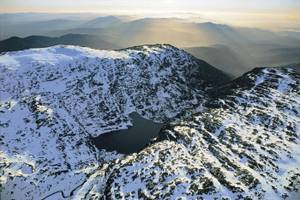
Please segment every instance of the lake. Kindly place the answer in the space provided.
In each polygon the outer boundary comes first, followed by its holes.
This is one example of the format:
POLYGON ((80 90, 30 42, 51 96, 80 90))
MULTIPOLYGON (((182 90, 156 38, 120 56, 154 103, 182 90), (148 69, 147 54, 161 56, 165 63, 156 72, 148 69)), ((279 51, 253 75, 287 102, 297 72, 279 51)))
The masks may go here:
POLYGON ((116 151, 120 153, 128 154, 140 151, 145 148, 150 141, 158 136, 160 131, 163 126, 163 123, 157 123, 150 120, 145 119, 138 114, 139 113, 134 112, 129 115, 131 119, 133 126, 123 130, 114 131, 102 134, 98 137, 92 138, 92 140, 96 147, 100 149, 104 149, 108 151, 116 151))

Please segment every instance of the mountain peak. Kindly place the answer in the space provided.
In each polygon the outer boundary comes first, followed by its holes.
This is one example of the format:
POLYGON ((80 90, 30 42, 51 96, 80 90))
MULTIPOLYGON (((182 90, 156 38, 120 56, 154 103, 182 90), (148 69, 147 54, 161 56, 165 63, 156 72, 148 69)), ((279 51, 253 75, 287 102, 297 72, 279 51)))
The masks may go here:
POLYGON ((299 150, 299 87, 300 76, 290 69, 257 69, 227 84, 228 77, 205 62, 194 57, 182 50, 165 44, 139 46, 115 51, 96 50, 83 47, 63 45, 0 54, 0 164, 3 169, 1 195, 5 199, 15 199, 21 196, 33 199, 60 198, 59 194, 66 198, 136 198, 171 199, 179 196, 200 199, 208 196, 218 199, 225 197, 236 199, 261 199, 271 196, 275 198, 288 197, 288 192, 297 190, 299 170, 299 153, 293 153, 299 150), (96 149, 90 139, 106 133, 126 129, 132 125, 129 115, 135 111, 144 118, 165 124, 160 134, 166 139, 152 141, 139 152, 125 156, 119 153, 96 149), (207 91, 219 91, 218 95, 210 95, 207 91), (284 163, 292 163, 289 167, 284 163))
POLYGON ((31 63, 45 63, 46 65, 56 65, 62 63, 71 63, 75 61, 79 61, 86 58, 95 59, 99 58, 100 59, 128 59, 138 57, 142 54, 146 57, 149 56, 152 61, 151 54, 160 56, 156 58, 161 62, 164 61, 160 59, 166 59, 171 63, 167 63, 171 66, 173 61, 168 57, 172 55, 175 57, 186 59, 193 65, 191 72, 195 73, 196 70, 200 78, 214 85, 230 80, 225 74, 206 63, 171 45, 167 44, 156 44, 154 45, 145 45, 132 47, 116 51, 97 50, 88 48, 68 45, 58 45, 46 48, 32 49, 22 51, 6 53, 3 57, 0 58, 0 65, 9 66, 12 68, 19 68, 17 67, 32 69, 31 63), (195 66, 199 65, 199 67, 195 66))

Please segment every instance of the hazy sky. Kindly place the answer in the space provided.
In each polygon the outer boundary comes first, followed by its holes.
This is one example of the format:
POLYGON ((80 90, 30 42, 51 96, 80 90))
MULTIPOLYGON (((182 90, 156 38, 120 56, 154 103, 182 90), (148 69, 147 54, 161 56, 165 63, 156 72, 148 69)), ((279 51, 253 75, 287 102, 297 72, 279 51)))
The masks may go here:
POLYGON ((145 10, 150 11, 179 11, 220 10, 240 10, 244 11, 251 10, 295 10, 300 9, 300 0, 0 0, 0 12, 26 12, 31 11, 38 12, 79 12, 77 11, 87 12, 120 11, 141 11, 145 10))
POLYGON ((107 14, 120 14, 153 17, 161 16, 166 17, 187 17, 202 19, 219 23, 223 23, 241 26, 247 26, 284 30, 300 30, 300 0, 0 0, 0 12, 58 12, 62 13, 73 12, 91 12, 107 14))

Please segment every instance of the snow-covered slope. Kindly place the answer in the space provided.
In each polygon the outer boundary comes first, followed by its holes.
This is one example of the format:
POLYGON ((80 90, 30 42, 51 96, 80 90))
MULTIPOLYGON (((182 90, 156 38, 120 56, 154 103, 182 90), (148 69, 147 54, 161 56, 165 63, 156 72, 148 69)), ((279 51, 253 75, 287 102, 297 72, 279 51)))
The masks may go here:
POLYGON ((288 69, 257 69, 222 87, 215 87, 227 79, 225 75, 202 61, 196 59, 183 51, 168 45, 155 45, 138 47, 116 51, 102 51, 70 46, 58 46, 7 53, 0 56, 0 169, 1 199, 148 199, 227 199, 281 199, 300 188, 300 74, 288 69), (160 134, 169 140, 160 140, 138 153, 127 156, 96 149, 90 142, 90 138, 108 131, 126 128, 130 123, 128 115, 135 110, 144 117, 158 121, 172 121, 160 134))
POLYGON ((288 69, 256 69, 227 85, 212 92, 213 99, 207 103, 205 111, 194 115, 179 123, 175 123, 163 131, 171 140, 159 142, 137 154, 127 157, 119 162, 110 173, 106 186, 105 195, 107 199, 113 198, 138 199, 175 199, 179 197, 184 199, 283 199, 300 188, 300 75, 288 69))
POLYGON ((169 45, 154 45, 137 47, 118 51, 103 51, 71 46, 57 46, 41 49, 32 49, 23 51, 6 53, 0 56, 0 135, 1 197, 5 199, 40 199, 57 195, 63 197, 73 196, 75 192, 85 191, 85 184, 90 181, 98 181, 100 185, 95 186, 99 190, 104 181, 88 179, 91 175, 103 177, 105 170, 96 170, 116 157, 122 156, 97 150, 90 142, 89 138, 108 131, 127 128, 130 123, 128 116, 131 112, 136 111, 145 117, 158 121, 169 120, 176 116, 182 116, 201 110, 202 104, 206 99, 206 87, 218 84, 227 79, 225 75, 206 63, 191 56, 183 51, 169 45))

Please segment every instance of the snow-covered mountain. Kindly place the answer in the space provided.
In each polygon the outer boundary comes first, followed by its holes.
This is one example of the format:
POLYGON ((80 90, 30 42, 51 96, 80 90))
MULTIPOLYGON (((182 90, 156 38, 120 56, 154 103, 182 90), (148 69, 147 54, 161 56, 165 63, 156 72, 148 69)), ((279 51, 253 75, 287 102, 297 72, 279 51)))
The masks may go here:
POLYGON ((135 199, 139 198, 152 199, 175 199, 179 197, 187 199, 284 199, 294 191, 300 190, 300 80, 300 75, 288 69, 256 69, 227 85, 212 91, 213 98, 205 106, 205 110, 180 122, 171 125, 162 132, 168 135, 173 140, 156 143, 138 154, 127 157, 119 162, 110 173, 105 192, 107 199, 116 198, 135 199))
POLYGON ((281 199, 300 188, 300 148, 299 144, 300 126, 300 75, 289 69, 256 69, 236 80, 221 87, 229 78, 224 74, 203 61, 197 59, 181 50, 169 45, 148 45, 116 51, 103 51, 71 46, 56 46, 48 48, 6 53, 0 56, 0 135, 1 199, 134 199, 174 199, 179 197, 189 199, 221 199, 221 197, 235 199, 281 199), (89 138, 114 130, 124 129, 131 124, 128 114, 135 111, 149 119, 160 122, 170 122, 160 133, 168 140, 158 140, 137 154, 125 155, 96 149, 89 138))
POLYGON ((155 45, 138 47, 117 51, 102 51, 71 46, 57 46, 41 49, 32 49, 23 51, 7 53, 0 56, 0 87, 1 163, 2 174, 1 179, 3 187, 1 195, 4 199, 22 197, 40 199, 58 191, 62 191, 62 196, 70 196, 73 190, 86 182, 89 176, 96 173, 98 168, 107 160, 115 158, 110 154, 98 151, 90 142, 90 137, 113 130, 123 129, 130 125, 128 114, 135 111, 148 118, 158 121, 165 121, 177 116, 201 110, 203 101, 207 100, 205 90, 213 85, 220 84, 228 79, 224 74, 203 61, 198 60, 185 52, 169 45, 155 45))

